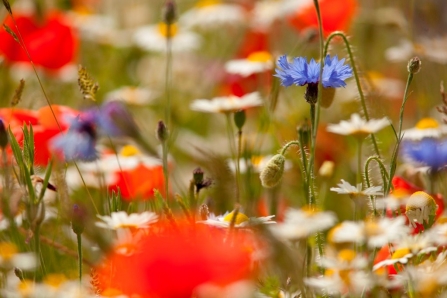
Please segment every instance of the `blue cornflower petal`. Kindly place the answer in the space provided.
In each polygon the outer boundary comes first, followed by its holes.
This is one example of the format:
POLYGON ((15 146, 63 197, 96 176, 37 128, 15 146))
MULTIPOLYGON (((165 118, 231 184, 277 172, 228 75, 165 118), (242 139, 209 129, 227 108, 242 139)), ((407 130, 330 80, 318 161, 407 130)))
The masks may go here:
POLYGON ((294 58, 293 63, 292 63, 290 72, 292 76, 295 85, 299 85, 302 86, 308 83, 308 65, 306 59, 307 58, 300 57, 296 57, 298 58, 294 58))
POLYGON ((320 63, 318 63, 313 59, 312 58, 310 62, 308 65, 307 79, 307 83, 318 83, 319 79, 320 69, 320 63))
POLYGON ((97 126, 100 132, 106 135, 113 137, 120 137, 125 136, 134 137, 138 135, 138 128, 132 116, 126 107, 122 102, 112 100, 104 103, 99 109, 95 108, 89 111, 92 115, 96 115, 95 120, 97 126))
POLYGON ((348 65, 344 65, 345 59, 338 60, 338 56, 333 56, 332 60, 328 54, 325 58, 325 63, 323 71, 322 79, 322 83, 325 88, 331 87, 335 88, 336 87, 342 87, 346 86, 345 80, 352 77, 352 68, 348 65))
POLYGON ((53 138, 50 143, 50 147, 55 151, 61 153, 66 161, 83 160, 88 162, 97 158, 97 153, 95 148, 96 138, 94 124, 89 121, 77 118, 75 118, 72 123, 68 132, 60 134, 53 138))
POLYGON ((429 166, 432 170, 437 171, 443 167, 447 166, 447 141, 431 138, 425 138, 419 141, 414 141, 404 140, 402 143, 401 152, 404 158, 410 162, 415 163, 422 166, 429 166))
POLYGON ((276 68, 276 72, 275 76, 281 79, 281 85, 287 87, 291 86, 294 82, 294 80, 291 74, 290 68, 290 64, 287 60, 287 59, 286 55, 280 56, 276 64, 280 66, 280 68, 276 68))

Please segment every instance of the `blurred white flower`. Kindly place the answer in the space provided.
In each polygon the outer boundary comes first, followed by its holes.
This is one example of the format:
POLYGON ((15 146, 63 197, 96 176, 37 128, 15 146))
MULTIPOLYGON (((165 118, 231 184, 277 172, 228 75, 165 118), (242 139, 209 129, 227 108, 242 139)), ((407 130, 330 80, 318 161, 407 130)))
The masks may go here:
POLYGON ((113 230, 124 229, 137 229, 146 228, 157 221, 158 217, 156 213, 150 212, 148 211, 140 213, 134 213, 128 214, 123 211, 117 212, 112 212, 110 216, 106 216, 96 215, 101 221, 94 223, 99 227, 113 230))
POLYGON ((220 3, 219 1, 205 0, 201 0, 191 9, 183 13, 179 18, 178 22, 186 28, 195 27, 202 29, 216 29, 222 26, 232 26, 244 23, 247 17, 245 12, 241 5, 220 3))
POLYGON ((267 31, 274 22, 281 19, 285 14, 283 8, 282 10, 283 3, 282 1, 272 0, 262 0, 256 2, 254 7, 250 13, 250 25, 253 29, 263 31, 267 31))
POLYGON ((237 59, 228 61, 225 65, 225 69, 228 73, 237 74, 243 77, 246 77, 256 73, 264 72, 272 69, 274 64, 272 55, 268 52, 264 51, 257 51, 259 52, 254 52, 250 54, 247 58, 243 59, 237 59))
POLYGON ((156 92, 148 88, 142 87, 127 86, 123 86, 110 92, 105 95, 105 100, 116 100, 123 101, 129 104, 144 105, 149 103, 157 96, 156 92))
MULTIPOLYGON (((136 30, 133 37, 136 45, 147 51, 162 52, 167 52, 167 25, 163 23, 156 25, 151 25, 142 27, 136 30)), ((170 33, 171 47, 172 52, 186 52, 195 50, 199 48, 201 44, 201 39, 199 35, 193 32, 180 29, 174 24, 172 24, 170 33)))
POLYGON ((210 283, 201 284, 195 289, 193 297, 202 298, 232 298, 236 297, 241 298, 253 298, 253 294, 256 288, 253 281, 245 280, 241 280, 229 284, 224 286, 219 285, 210 283))
POLYGON ((408 140, 414 141, 418 141, 427 138, 433 138, 438 139, 443 136, 447 135, 447 125, 443 124, 439 124, 438 120, 431 118, 424 118, 419 120, 415 127, 403 131, 403 139, 408 140))
POLYGON ((241 97, 238 97, 233 95, 221 97, 217 97, 210 100, 206 99, 198 99, 193 101, 190 105, 190 109, 197 111, 212 113, 228 113, 259 106, 263 105, 263 102, 258 92, 254 92, 245 95, 241 97))
POLYGON ((422 191, 419 191, 412 194, 408 200, 406 206, 406 214, 412 226, 416 228, 416 223, 421 224, 426 224, 432 225, 434 221, 437 208, 438 207, 433 197, 422 191))
MULTIPOLYGON (((240 162, 240 171, 241 173, 245 173, 250 170, 256 173, 260 173, 271 159, 274 155, 268 155, 264 156, 253 156, 249 159, 241 158, 239 162, 240 162)), ((234 172, 236 171, 236 165, 235 161, 232 159, 227 161, 230 169, 234 172)), ((290 161, 286 160, 284 167, 284 171, 291 169, 292 165, 290 161)))
MULTIPOLYGON (((272 215, 264 217, 256 217, 250 218, 241 212, 238 212, 236 216, 234 228, 246 228, 252 225, 261 224, 275 224, 276 222, 272 220, 276 215, 272 215)), ((198 221, 198 223, 201 223, 222 228, 229 228, 235 212, 228 212, 223 215, 215 216, 214 214, 210 214, 209 219, 202 221, 198 221)))
POLYGON ((372 275, 363 271, 352 270, 352 271, 343 272, 337 271, 330 275, 326 275, 321 277, 315 278, 305 278, 304 281, 307 286, 314 288, 317 292, 326 294, 332 296, 337 296, 345 294, 349 294, 351 296, 356 296, 367 291, 369 289, 374 285, 372 275))
POLYGON ((273 234, 280 238, 288 240, 295 240, 307 237, 317 232, 325 230, 331 227, 336 223, 337 219, 334 213, 330 212, 314 210, 304 208, 302 209, 288 209, 285 213, 284 222, 278 224, 270 227, 273 234))
POLYGON ((20 253, 16 245, 11 242, 0 242, 0 268, 6 271, 11 270, 15 268, 26 271, 35 269, 37 267, 38 261, 34 253, 20 253))
POLYGON ((382 187, 380 186, 376 186, 367 188, 363 190, 362 189, 362 184, 358 184, 356 187, 351 185, 350 183, 342 179, 341 181, 342 182, 337 185, 339 187, 334 187, 330 188, 330 190, 338 193, 339 194, 347 194, 353 197, 360 196, 373 196, 382 195, 382 187))
POLYGON ((367 135, 375 133, 386 127, 390 125, 390 122, 388 118, 376 119, 371 119, 367 121, 361 118, 359 114, 353 113, 349 121, 342 120, 339 124, 329 124, 327 127, 327 131, 343 135, 349 135, 361 137, 366 137, 367 135))

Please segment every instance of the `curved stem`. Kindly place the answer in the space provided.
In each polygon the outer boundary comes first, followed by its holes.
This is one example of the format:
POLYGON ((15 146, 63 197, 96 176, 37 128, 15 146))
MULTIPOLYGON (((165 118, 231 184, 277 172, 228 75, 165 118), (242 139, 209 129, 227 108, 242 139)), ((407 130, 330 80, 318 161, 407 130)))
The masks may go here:
MULTIPOLYGON (((367 186, 367 187, 371 187, 371 184, 369 174, 369 168, 370 164, 372 161, 376 161, 380 167, 381 171, 382 180, 384 185, 384 189, 386 189, 387 184, 388 186, 388 181, 390 180, 387 172, 385 166, 378 156, 372 156, 367 159, 364 169, 365 177, 365 182, 367 186)), ((371 204, 373 208, 374 215, 377 216, 377 210, 375 206, 375 201, 374 196, 370 196, 371 204)), ((384 192, 385 195, 388 192, 384 192)))
MULTIPOLYGON (((351 63, 354 76, 359 94, 362 107, 364 114, 365 119, 368 121, 370 120, 366 104, 365 97, 361 85, 358 72, 350 44, 346 36, 343 32, 337 31, 330 34, 326 42, 324 51, 324 55, 327 55, 328 49, 330 42, 334 37, 338 36, 342 38, 345 44, 351 63)), ((371 137, 376 155, 380 157, 380 152, 374 134, 371 134, 371 137)))

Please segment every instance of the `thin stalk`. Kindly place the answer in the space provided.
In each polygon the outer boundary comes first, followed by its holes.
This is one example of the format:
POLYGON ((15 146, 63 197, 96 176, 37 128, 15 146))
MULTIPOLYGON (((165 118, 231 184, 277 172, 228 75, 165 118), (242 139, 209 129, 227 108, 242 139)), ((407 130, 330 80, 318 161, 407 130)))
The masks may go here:
MULTIPOLYGON (((346 36, 343 32, 338 31, 331 33, 327 39, 324 51, 324 55, 327 55, 328 49, 330 42, 334 37, 338 36, 342 38, 344 42, 347 49, 348 55, 351 62, 353 72, 356 83, 360 98, 361 104, 365 119, 368 121, 370 119, 366 105, 366 101, 361 85, 358 72, 350 44, 346 36)), ((371 137, 376 155, 380 157, 380 152, 374 134, 371 134, 371 137)))
MULTIPOLYGON (((384 186, 384 190, 387 187, 389 179, 389 177, 384 164, 383 163, 377 156, 370 156, 365 163, 364 171, 365 175, 365 179, 366 187, 371 187, 371 184, 369 174, 369 169, 370 163, 375 160, 378 164, 380 168, 382 176, 382 181, 384 186)), ((375 198, 374 196, 370 196, 371 205, 373 209, 374 216, 378 216, 377 210, 375 204, 375 198)), ((384 192, 385 196, 387 192, 384 192)))
POLYGON ((77 233, 77 242, 78 258, 79 276, 79 282, 82 283, 82 266, 83 262, 82 249, 82 238, 80 233, 77 233))
POLYGON ((166 48, 167 54, 166 59, 167 59, 166 63, 165 76, 165 89, 166 99, 165 114, 166 126, 170 128, 170 117, 171 99, 170 88, 171 82, 172 60, 172 42, 171 35, 172 25, 169 23, 167 23, 167 29, 166 48))
POLYGON ((240 169, 240 162, 242 147, 242 131, 240 128, 238 131, 238 142, 237 147, 236 166, 236 203, 239 204, 240 202, 240 180, 241 176, 240 169))
POLYGON ((167 140, 163 140, 165 141, 162 141, 162 164, 163 168, 164 184, 165 188, 164 186, 165 195, 164 196, 166 201, 168 201, 169 194, 169 180, 168 161, 168 149, 167 140))
POLYGON ((387 194, 390 190, 391 186, 391 180, 393 179, 396 169, 397 158, 401 141, 402 141, 402 131, 403 117, 405 105, 407 101, 409 94, 409 87, 413 79, 413 73, 409 72, 407 79, 404 95, 402 104, 400 108, 399 118, 399 122, 398 131, 396 136, 397 138, 397 142, 394 150, 393 153, 390 164, 389 177, 389 182, 387 186, 386 192, 387 194))
POLYGON ((308 188, 309 196, 308 203, 311 207, 316 204, 316 199, 314 185, 315 187, 315 177, 314 173, 315 169, 315 158, 316 136, 316 132, 317 128, 316 119, 316 107, 314 104, 310 104, 311 127, 311 131, 312 135, 311 142, 311 152, 307 169, 307 179, 309 190, 308 188))
POLYGON ((362 148, 363 140, 360 136, 357 140, 358 144, 358 152, 357 167, 356 184, 362 184, 362 188, 363 190, 362 172, 362 148))

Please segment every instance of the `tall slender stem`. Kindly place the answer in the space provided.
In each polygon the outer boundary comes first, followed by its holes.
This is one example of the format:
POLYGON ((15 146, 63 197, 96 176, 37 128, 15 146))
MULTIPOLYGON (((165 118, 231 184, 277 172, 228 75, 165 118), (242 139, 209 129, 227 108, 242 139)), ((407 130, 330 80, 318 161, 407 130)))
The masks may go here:
POLYGON ((165 122, 167 127, 170 127, 170 115, 171 101, 170 90, 171 82, 172 60, 172 40, 171 36, 172 26, 169 22, 167 25, 166 52, 167 50, 166 57, 165 82, 165 94, 166 98, 165 115, 165 122))
POLYGON ((242 131, 240 128, 238 131, 238 142, 237 146, 236 165, 236 203, 239 204, 240 202, 240 175, 241 177, 240 168, 240 162, 242 147, 242 131))
POLYGON ((82 250, 82 237, 81 233, 77 233, 77 242, 78 258, 79 276, 79 281, 81 284, 82 280, 82 265, 83 261, 82 250))
POLYGON ((362 188, 363 188, 362 169, 362 147, 363 141, 362 137, 359 137, 357 140, 358 150, 357 169, 356 182, 357 186, 358 184, 362 184, 362 188))

